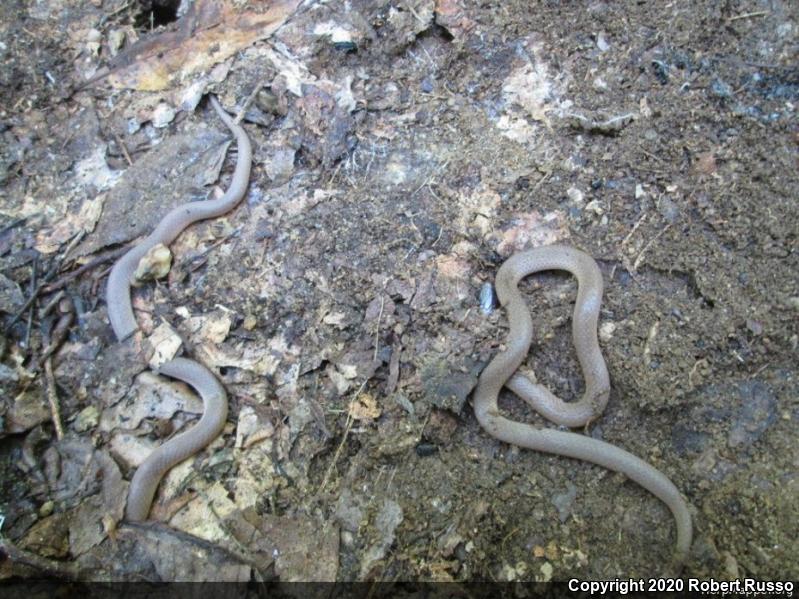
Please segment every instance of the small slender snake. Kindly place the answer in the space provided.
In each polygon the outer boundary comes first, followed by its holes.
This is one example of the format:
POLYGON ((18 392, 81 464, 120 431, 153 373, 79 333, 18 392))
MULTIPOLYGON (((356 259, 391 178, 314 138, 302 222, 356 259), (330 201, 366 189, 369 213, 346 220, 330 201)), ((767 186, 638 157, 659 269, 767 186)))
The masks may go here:
MULTIPOLYGON (((238 158, 229 188, 222 198, 184 204, 175 208, 166 215, 151 234, 117 261, 111 271, 107 286, 107 306, 109 319, 117 339, 121 342, 131 336, 138 328, 131 304, 130 289, 134 273, 142 257, 157 244, 169 245, 186 227, 197 221, 222 215, 238 204, 245 194, 249 180, 252 158, 251 144, 243 128, 226 113, 214 96, 210 96, 211 103, 219 116, 237 139, 238 158)), ((156 489, 167 471, 209 444, 221 431, 226 420, 228 407, 226 392, 211 371, 197 362, 184 358, 175 358, 159 366, 158 373, 183 381, 193 387, 203 399, 204 407, 203 417, 190 430, 171 439, 152 453, 137 470, 130 484, 125 516, 128 521, 145 520, 148 516, 156 489)))
POLYGON ((567 246, 551 245, 515 254, 500 267, 496 279, 496 291, 501 304, 507 309, 510 328, 505 350, 498 354, 482 372, 474 396, 474 408, 477 419, 489 434, 504 442, 535 450, 591 462, 626 475, 664 502, 674 515, 677 531, 675 564, 679 569, 687 558, 692 538, 692 523, 686 502, 672 482, 654 467, 619 447, 580 434, 550 429, 541 429, 505 418, 500 414, 497 402, 499 391, 506 385, 547 418, 557 423, 571 427, 584 426, 599 416, 607 403, 610 389, 609 375, 597 339, 597 324, 603 289, 601 273, 595 261, 586 253, 567 246), (565 403, 546 389, 515 373, 524 360, 532 343, 532 318, 518 289, 519 280, 530 274, 549 270, 566 270, 578 279, 578 293, 573 315, 572 332, 573 341, 584 377, 586 390, 582 399, 573 403, 565 403))

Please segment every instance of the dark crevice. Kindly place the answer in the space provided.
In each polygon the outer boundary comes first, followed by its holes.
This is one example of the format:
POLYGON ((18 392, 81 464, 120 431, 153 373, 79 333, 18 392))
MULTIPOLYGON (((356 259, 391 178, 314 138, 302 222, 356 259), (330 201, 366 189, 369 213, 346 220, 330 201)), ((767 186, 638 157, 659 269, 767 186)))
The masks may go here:
POLYGON ((178 20, 178 11, 180 4, 180 0, 152 0, 141 2, 141 11, 135 20, 135 24, 137 28, 149 30, 149 29, 168 25, 178 20))

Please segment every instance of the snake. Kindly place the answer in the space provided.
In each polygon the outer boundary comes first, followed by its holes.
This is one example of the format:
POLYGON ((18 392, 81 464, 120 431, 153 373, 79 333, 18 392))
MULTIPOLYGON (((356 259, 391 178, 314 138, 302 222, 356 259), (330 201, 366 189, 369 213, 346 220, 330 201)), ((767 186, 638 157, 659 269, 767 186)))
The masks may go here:
POLYGON ((495 284, 498 299, 507 312, 509 330, 505 346, 482 371, 473 395, 474 412, 479 423, 491 436, 504 442, 533 450, 589 462, 623 474, 657 497, 671 510, 676 526, 676 542, 672 562, 679 571, 687 559, 692 539, 692 522, 687 503, 671 480, 647 462, 615 445, 574 432, 537 427, 503 417, 498 406, 499 393, 505 385, 543 415, 557 424, 573 428, 585 426, 600 416, 608 401, 610 390, 609 374, 597 340, 597 327, 603 290, 603 280, 598 265, 590 255, 575 248, 563 245, 550 245, 519 252, 507 259, 497 272, 495 284), (572 320, 572 339, 585 382, 585 392, 579 401, 566 403, 542 386, 517 373, 532 344, 533 319, 518 288, 519 281, 531 274, 550 270, 567 271, 577 279, 578 289, 572 320))
MULTIPOLYGON (((139 261, 157 244, 170 245, 186 227, 198 221, 220 216, 235 207, 245 195, 249 181, 252 159, 252 147, 245 131, 222 107, 216 98, 211 94, 210 101, 217 114, 236 139, 238 156, 230 186, 221 198, 183 204, 173 209, 161 220, 151 234, 121 257, 113 266, 107 282, 106 297, 108 317, 117 340, 122 342, 129 338, 138 328, 131 302, 131 287, 139 261)), ((133 522, 147 519, 158 485, 169 470, 205 447, 219 435, 226 421, 228 408, 227 396, 224 388, 216 377, 208 368, 196 361, 181 357, 177 357, 163 363, 156 369, 158 373, 186 383, 198 393, 203 401, 203 413, 199 421, 187 431, 172 438, 152 452, 137 469, 130 483, 125 511, 125 519, 133 522)))

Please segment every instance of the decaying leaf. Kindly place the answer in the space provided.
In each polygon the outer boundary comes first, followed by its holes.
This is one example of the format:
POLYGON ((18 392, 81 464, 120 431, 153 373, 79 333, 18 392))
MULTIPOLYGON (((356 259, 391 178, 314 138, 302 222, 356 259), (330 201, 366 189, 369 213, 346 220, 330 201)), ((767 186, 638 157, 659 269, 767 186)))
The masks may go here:
MULTIPOLYGON (((96 577, 140 582, 149 581, 234 582, 246 582, 250 580, 252 568, 234 555, 206 541, 161 525, 149 523, 141 525, 128 525, 120 528, 114 542, 108 540, 85 556, 81 562, 87 569, 87 576, 91 570, 96 572, 96 577)), ((95 577, 83 576, 90 579, 95 577)))
POLYGON ((197 0, 179 21, 177 30, 164 32, 141 40, 119 55, 110 66, 108 80, 114 87, 151 91, 167 89, 173 82, 185 80, 191 74, 207 70, 258 40, 268 37, 285 22, 299 4, 299 0, 277 0, 255 3, 255 9, 241 11, 235 7, 240 3, 231 0, 197 0))
POLYGON ((339 526, 331 521, 320 522, 314 517, 299 515, 292 517, 287 516, 259 515, 253 508, 232 513, 225 523, 225 527, 235 538, 241 544, 253 551, 262 569, 274 563, 275 571, 282 582, 312 581, 323 582, 335 581, 339 558, 339 526))
POLYGON ((201 414, 203 410, 202 400, 183 383, 161 377, 151 372, 143 372, 136 378, 136 383, 133 387, 135 394, 131 402, 120 402, 111 408, 104 410, 100 422, 100 430, 104 432, 110 432, 118 428, 129 430, 137 428, 144 418, 153 418, 167 420, 172 418, 178 412, 184 412, 192 414, 201 414))
POLYGON ((182 344, 182 340, 180 337, 168 323, 165 322, 158 326, 148 340, 154 350, 154 354, 150 361, 150 366, 155 369, 165 362, 170 360, 175 357, 182 344))
POLYGON ((381 410, 374 396, 369 393, 361 393, 358 397, 351 402, 349 406, 349 413, 352 418, 356 420, 372 420, 380 416, 381 410))

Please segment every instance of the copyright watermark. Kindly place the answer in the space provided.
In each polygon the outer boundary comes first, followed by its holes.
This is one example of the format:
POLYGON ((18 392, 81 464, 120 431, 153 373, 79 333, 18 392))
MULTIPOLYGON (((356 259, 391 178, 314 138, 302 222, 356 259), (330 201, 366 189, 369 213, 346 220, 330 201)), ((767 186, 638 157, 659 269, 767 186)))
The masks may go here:
POLYGON ((592 595, 603 595, 611 593, 621 595, 626 595, 632 593, 657 592, 686 592, 716 595, 778 595, 786 597, 793 597, 794 591, 794 583, 790 581, 766 581, 747 578, 728 581, 720 581, 715 579, 679 578, 653 578, 621 579, 617 578, 613 580, 599 581, 582 581, 578 579, 569 579, 568 584, 569 591, 577 591, 586 592, 592 595))

